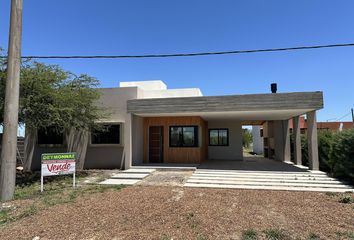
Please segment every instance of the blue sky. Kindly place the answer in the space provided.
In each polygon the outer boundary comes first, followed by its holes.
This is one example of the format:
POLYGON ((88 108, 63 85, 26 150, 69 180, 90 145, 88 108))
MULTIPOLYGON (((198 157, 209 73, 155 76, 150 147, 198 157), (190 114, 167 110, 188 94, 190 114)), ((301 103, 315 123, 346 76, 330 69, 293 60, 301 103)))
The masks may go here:
MULTIPOLYGON (((171 1, 163 0, 131 0, 127 1, 119 0, 56 0, 24 0, 23 31, 23 55, 111 55, 218 51, 329 44, 354 42, 354 0, 330 1, 322 0, 270 1, 202 0, 198 1, 186 0, 171 1)), ((259 93, 269 92, 269 84, 277 81, 279 92, 303 91, 324 91, 325 108, 319 112, 318 119, 324 121, 341 117, 348 113, 354 105, 354 48, 345 48, 284 52, 186 58, 99 60, 51 60, 45 62, 57 64, 76 73, 86 73, 99 79, 103 87, 115 87, 121 81, 159 79, 165 81, 170 88, 200 87, 204 95, 213 95, 259 93)), ((0 5, 0 46, 7 48, 9 20, 10 0, 1 0, 0 5)), ((349 115, 341 121, 352 119, 349 115)))

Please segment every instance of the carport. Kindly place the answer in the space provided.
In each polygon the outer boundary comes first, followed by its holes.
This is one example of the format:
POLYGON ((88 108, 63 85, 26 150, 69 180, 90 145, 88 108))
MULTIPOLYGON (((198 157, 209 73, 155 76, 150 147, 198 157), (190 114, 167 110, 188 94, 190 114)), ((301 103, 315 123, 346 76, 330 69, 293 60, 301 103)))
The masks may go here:
POLYGON ((308 127, 309 168, 314 171, 319 169, 318 156, 316 116, 316 111, 323 108, 323 92, 294 92, 292 93, 253 94, 243 95, 183 97, 173 98, 137 99, 127 101, 127 120, 124 129, 124 167, 129 168, 133 165, 147 164, 156 160, 160 163, 167 164, 201 164, 213 159, 215 163, 219 162, 243 160, 242 149, 242 125, 257 125, 265 123, 270 125, 269 129, 274 148, 273 159, 280 162, 291 162, 289 120, 293 118, 294 126, 294 164, 301 165, 301 149, 299 117, 306 114, 308 127), (223 145, 211 144, 210 130, 214 130, 223 137, 218 136, 223 145))

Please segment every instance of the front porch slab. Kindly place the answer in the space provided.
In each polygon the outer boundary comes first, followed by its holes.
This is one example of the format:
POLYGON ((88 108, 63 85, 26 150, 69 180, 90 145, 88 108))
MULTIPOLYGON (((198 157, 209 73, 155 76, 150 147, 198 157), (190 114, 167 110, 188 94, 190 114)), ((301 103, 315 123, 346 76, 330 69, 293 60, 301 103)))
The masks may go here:
POLYGON ((276 190, 297 191, 335 192, 354 192, 354 188, 336 179, 327 176, 326 173, 319 171, 311 171, 303 167, 299 168, 295 165, 283 162, 276 161, 260 157, 245 157, 244 161, 208 161, 200 165, 198 168, 186 182, 185 187, 218 188, 251 189, 276 190))

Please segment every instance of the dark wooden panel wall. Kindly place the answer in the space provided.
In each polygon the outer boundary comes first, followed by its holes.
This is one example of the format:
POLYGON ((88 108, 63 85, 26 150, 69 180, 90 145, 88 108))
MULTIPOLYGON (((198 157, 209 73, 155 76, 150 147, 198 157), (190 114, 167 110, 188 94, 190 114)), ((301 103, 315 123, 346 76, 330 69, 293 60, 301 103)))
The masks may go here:
POLYGON ((148 163, 148 148, 149 144, 148 139, 149 139, 148 132, 150 126, 164 126, 164 163, 184 163, 191 164, 200 163, 206 159, 207 159, 207 123, 201 117, 189 116, 184 117, 144 117, 144 163, 148 163), (169 127, 174 125, 195 125, 199 126, 199 147, 184 147, 180 148, 176 147, 170 148, 169 145, 169 127))

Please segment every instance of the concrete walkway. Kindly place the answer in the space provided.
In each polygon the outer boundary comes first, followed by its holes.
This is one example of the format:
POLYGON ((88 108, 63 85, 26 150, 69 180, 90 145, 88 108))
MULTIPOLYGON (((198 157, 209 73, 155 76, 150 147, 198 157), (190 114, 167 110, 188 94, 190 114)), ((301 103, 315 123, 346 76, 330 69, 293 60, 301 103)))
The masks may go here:
POLYGON ((134 169, 136 168, 131 168, 131 169, 120 171, 116 173, 111 174, 111 177, 99 183, 99 184, 106 185, 133 185, 140 182, 141 181, 155 171, 155 169, 151 168, 140 168, 134 169))
POLYGON ((284 190, 305 191, 336 192, 341 192, 354 191, 353 187, 345 184, 333 178, 328 177, 325 172, 315 171, 310 171, 302 166, 296 166, 290 163, 279 162, 259 157, 248 157, 243 161, 209 161, 201 164, 198 168, 186 182, 185 187, 225 188, 250 189, 284 190))

